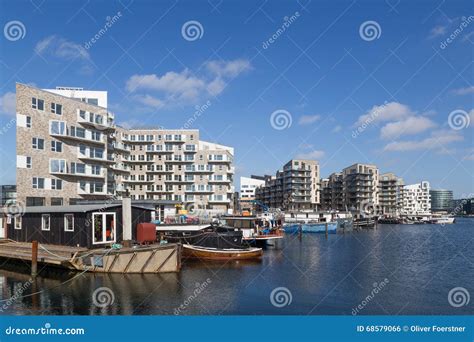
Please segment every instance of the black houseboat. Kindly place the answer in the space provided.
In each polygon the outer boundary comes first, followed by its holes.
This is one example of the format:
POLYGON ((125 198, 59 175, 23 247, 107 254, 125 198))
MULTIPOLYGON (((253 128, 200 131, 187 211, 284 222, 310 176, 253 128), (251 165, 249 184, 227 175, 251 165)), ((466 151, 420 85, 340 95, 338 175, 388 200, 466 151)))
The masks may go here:
MULTIPOLYGON (((20 242, 29 242, 36 240, 42 244, 86 247, 87 248, 98 248, 115 243, 121 243, 123 231, 122 220, 122 204, 95 204, 93 205, 42 206, 26 207, 23 215, 9 215, 8 211, 3 212, 6 222, 6 238, 20 242)), ((131 204, 131 223, 133 227, 142 222, 150 222, 153 209, 131 204)), ((132 239, 136 240, 136 229, 132 229, 132 239)))

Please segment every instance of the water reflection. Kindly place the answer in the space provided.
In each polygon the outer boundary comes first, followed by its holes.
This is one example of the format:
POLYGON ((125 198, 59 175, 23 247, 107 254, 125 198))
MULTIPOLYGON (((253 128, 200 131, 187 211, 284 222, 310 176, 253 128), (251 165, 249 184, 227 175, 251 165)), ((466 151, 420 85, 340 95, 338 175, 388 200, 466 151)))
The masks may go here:
POLYGON ((378 230, 344 235, 330 235, 328 239, 321 235, 286 236, 280 245, 266 249, 262 261, 215 262, 185 261, 181 273, 134 275, 77 273, 54 269, 42 270, 39 277, 29 285, 30 278, 27 264, 9 265, 0 263, 0 294, 3 314, 26 315, 109 315, 164 314, 168 315, 227 314, 351 314, 353 308, 366 298, 375 285, 388 278, 389 282, 359 314, 474 314, 473 304, 456 309, 448 304, 447 295, 452 287, 463 286, 474 296, 472 281, 474 273, 473 220, 460 220, 459 224, 443 227, 434 225, 418 226, 381 226, 378 230), (272 305, 269 295, 277 287, 287 287, 292 293, 291 305, 279 308, 272 305), (104 307, 94 304, 93 292, 101 288, 111 289, 114 301, 104 307))

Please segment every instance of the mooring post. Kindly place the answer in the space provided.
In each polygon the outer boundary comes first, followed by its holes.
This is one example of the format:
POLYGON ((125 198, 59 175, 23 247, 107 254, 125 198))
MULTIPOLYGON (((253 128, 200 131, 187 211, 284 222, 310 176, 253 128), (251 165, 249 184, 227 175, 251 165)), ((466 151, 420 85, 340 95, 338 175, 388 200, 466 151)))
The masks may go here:
POLYGON ((302 225, 300 222, 298 229, 299 238, 301 241, 302 235, 302 225))
POLYGON ((32 240, 32 251, 31 270, 31 274, 32 278, 35 278, 37 275, 37 268, 38 250, 38 241, 34 240, 33 242, 32 240))
POLYGON ((328 224, 326 221, 325 226, 325 236, 327 240, 328 238, 328 224))

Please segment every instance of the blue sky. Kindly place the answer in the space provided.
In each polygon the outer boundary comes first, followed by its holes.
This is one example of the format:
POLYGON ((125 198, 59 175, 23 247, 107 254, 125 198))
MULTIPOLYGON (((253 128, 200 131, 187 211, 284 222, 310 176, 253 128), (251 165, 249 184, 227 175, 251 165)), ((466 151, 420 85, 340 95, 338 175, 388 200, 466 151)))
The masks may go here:
POLYGON ((305 157, 320 160, 322 177, 357 162, 377 164, 382 172, 394 172, 404 178, 407 184, 429 180, 434 188, 454 189, 455 197, 474 193, 473 163, 474 91, 473 81, 474 29, 473 6, 467 1, 281 1, 70 1, 10 1, 0 0, 0 17, 4 32, 0 39, 0 93, 1 161, 0 184, 15 182, 15 129, 9 128, 14 117, 14 96, 15 82, 32 84, 38 87, 72 86, 109 91, 109 107, 116 115, 117 122, 127 126, 147 125, 179 128, 194 117, 191 127, 201 129, 201 138, 235 147, 236 180, 241 175, 273 173, 292 157, 305 157), (209 107, 196 115, 196 108, 209 107))

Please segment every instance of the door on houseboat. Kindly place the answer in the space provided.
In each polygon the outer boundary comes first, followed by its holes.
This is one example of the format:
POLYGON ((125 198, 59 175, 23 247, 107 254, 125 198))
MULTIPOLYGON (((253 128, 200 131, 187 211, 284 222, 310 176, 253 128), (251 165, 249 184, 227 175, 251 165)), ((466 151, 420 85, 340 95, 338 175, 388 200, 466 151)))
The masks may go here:
POLYGON ((3 217, 0 217, 0 239, 3 238, 5 238, 5 232, 4 221, 3 217))
POLYGON ((93 244, 115 243, 116 239, 116 218, 115 213, 102 212, 100 213, 92 213, 93 223, 92 230, 93 240, 93 244))

